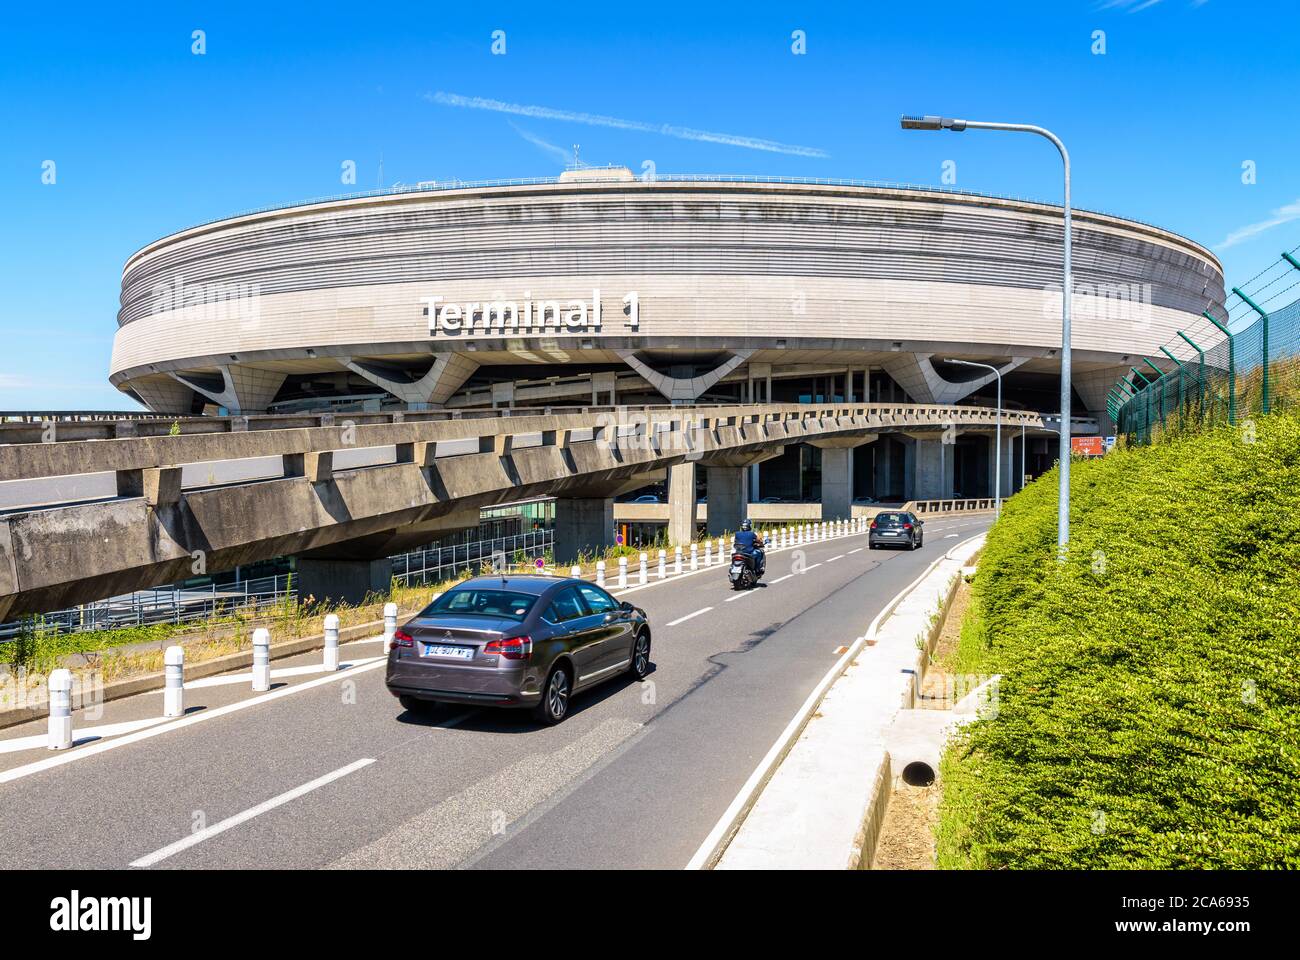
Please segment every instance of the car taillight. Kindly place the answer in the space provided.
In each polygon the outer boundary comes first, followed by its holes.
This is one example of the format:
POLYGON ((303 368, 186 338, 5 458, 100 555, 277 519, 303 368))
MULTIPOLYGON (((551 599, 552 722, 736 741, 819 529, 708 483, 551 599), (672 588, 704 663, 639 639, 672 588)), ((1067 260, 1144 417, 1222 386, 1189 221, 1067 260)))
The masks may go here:
POLYGON ((409 648, 413 646, 413 638, 408 634, 401 630, 396 630, 393 636, 392 647, 404 647, 409 648))
POLYGON ((906 530, 911 530, 912 528, 912 524, 910 523, 904 523, 902 527, 906 530))
POLYGON ((870 529, 875 529, 877 528, 877 524, 875 520, 872 520, 871 524, 870 525, 870 529))
POLYGON ((491 641, 485 645, 482 651, 483 655, 498 655, 508 660, 526 660, 530 658, 532 647, 531 637, 526 636, 507 638, 491 641))

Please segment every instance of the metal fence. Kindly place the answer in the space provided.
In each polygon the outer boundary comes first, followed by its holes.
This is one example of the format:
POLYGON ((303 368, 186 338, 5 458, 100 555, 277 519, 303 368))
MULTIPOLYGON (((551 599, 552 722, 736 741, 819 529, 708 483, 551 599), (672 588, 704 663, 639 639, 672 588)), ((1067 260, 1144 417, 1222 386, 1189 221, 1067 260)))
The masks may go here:
POLYGON ((407 586, 449 579, 466 572, 476 572, 485 566, 497 570, 523 562, 535 561, 554 547, 554 530, 537 530, 516 535, 445 547, 434 547, 412 552, 393 559, 393 579, 407 586))
MULTIPOLYGON (((296 579, 288 573, 227 584, 213 584, 197 587, 166 587, 142 591, 44 614, 37 619, 42 634, 57 634, 203 621, 215 617, 237 615, 251 617, 267 614, 279 606, 296 604, 298 594, 296 579)), ((553 548, 554 530, 536 530, 525 533, 441 547, 431 547, 392 557, 394 580, 406 586, 446 580, 488 566, 496 570, 524 559, 533 560, 553 548)), ((0 643, 12 640, 33 624, 30 620, 0 624, 0 643)))
MULTIPOLYGON (((41 631, 47 634, 57 634, 136 627, 164 623, 176 624, 236 614, 255 616, 296 597, 296 591, 289 573, 234 583, 189 587, 171 586, 136 592, 41 615, 38 619, 41 631)), ((12 640, 31 624, 26 620, 0 624, 0 642, 12 640)))
POLYGON ((1300 260, 1294 256, 1299 247, 1241 287, 1234 287, 1226 304, 1203 312, 1204 323, 1195 330, 1179 331, 1174 339, 1159 348, 1158 356, 1143 357, 1110 391, 1107 408, 1118 430, 1133 442, 1148 443, 1159 433, 1171 434, 1222 424, 1235 424, 1249 418, 1300 407, 1300 301, 1294 289, 1300 286, 1300 260))

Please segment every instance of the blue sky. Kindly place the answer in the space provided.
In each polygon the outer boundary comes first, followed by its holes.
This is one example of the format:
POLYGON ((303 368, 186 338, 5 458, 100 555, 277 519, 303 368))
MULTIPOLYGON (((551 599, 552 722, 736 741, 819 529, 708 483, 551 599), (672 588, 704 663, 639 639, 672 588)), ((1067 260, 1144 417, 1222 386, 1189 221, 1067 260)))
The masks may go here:
POLYGON ((724 173, 842 177, 938 184, 949 160, 961 189, 1057 200, 1060 168, 1051 145, 1036 138, 993 133, 902 133, 896 121, 903 111, 1040 123, 1059 133, 1072 151, 1075 204, 1160 224, 1214 247, 1232 284, 1251 278, 1300 241, 1300 124, 1294 122, 1300 29, 1293 12, 1253 0, 1054 0, 1030 3, 858 4, 847 10, 809 10, 804 4, 738 5, 726 12, 685 4, 374 5, 170 4, 156 6, 25 5, 8 10, 0 42, 0 210, 0 409, 130 408, 106 380, 122 263, 139 246, 187 225, 254 207, 376 187, 383 156, 383 183, 554 175, 575 142, 588 163, 653 164, 659 173, 724 173), (482 101, 547 110, 514 112, 463 105, 482 101), (355 161, 357 185, 341 184, 342 163, 355 161), (191 53, 193 30, 206 32, 206 54, 191 53), (495 30, 505 30, 505 56, 491 51, 495 30), (806 34, 806 54, 791 52, 795 29, 806 34), (42 164, 54 160, 56 183, 42 184, 42 164), (1241 182, 1245 161, 1255 164, 1256 183, 1241 182), (1093 53, 1097 30, 1105 31, 1105 54, 1093 53))

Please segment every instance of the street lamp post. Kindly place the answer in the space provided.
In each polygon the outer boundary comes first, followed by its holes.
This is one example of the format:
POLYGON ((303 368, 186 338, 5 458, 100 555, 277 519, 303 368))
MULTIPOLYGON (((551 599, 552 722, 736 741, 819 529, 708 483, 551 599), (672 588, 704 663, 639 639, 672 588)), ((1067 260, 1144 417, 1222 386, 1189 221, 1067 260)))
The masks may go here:
POLYGON ((1001 496, 1001 434, 1002 412, 1002 379, 1000 371, 992 365, 978 362, 950 358, 944 362, 971 367, 982 368, 992 371, 997 380, 997 413, 995 433, 995 516, 1000 516, 1001 496))
POLYGON ((912 130, 948 130, 959 132, 969 129, 983 129, 1030 133, 1049 139, 1057 148, 1062 158, 1064 170, 1064 244, 1062 299, 1061 394, 1060 406, 1062 421, 1059 462, 1058 554, 1064 557, 1069 537, 1070 414, 1071 408, 1071 298, 1072 292, 1070 170, 1069 155, 1063 142, 1049 130, 1036 125, 973 121, 935 116, 905 116, 901 118, 901 128, 912 130))

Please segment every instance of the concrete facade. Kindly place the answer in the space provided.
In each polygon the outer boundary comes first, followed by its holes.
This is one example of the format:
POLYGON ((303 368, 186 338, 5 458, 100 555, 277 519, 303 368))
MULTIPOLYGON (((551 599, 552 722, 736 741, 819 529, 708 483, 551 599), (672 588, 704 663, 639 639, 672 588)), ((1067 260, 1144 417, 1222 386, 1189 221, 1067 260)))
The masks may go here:
MULTIPOLYGON (((953 404, 977 394, 987 404, 991 378, 943 364, 948 357, 995 363, 1004 373, 1008 403, 1045 410, 1059 351, 1061 214, 1050 205, 935 190, 845 184, 636 178, 621 168, 543 183, 443 186, 302 205, 230 218, 179 232, 139 250, 125 265, 110 380, 152 409, 177 414, 219 409, 239 414, 363 401, 406 409, 601 403, 889 400, 953 404), (583 315, 542 324, 493 322, 492 303, 535 304, 583 302, 583 315), (451 329, 431 323, 427 297, 468 308, 451 329)), ((1076 210, 1073 235, 1076 269, 1074 371, 1082 406, 1103 416, 1105 391, 1118 375, 1224 297, 1220 264, 1206 248, 1157 227, 1076 210)))

